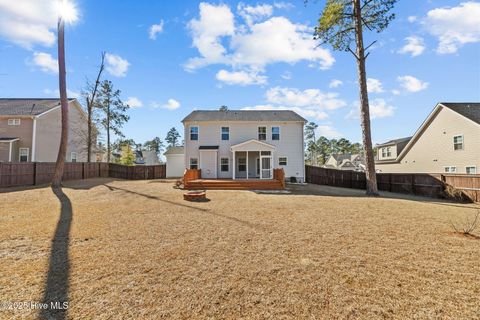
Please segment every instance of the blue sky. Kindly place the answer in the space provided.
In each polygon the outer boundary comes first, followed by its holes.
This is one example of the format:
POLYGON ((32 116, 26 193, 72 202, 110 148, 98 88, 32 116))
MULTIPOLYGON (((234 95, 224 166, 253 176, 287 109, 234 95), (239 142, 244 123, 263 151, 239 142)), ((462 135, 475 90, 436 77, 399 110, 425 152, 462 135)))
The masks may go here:
MULTIPOLYGON (((292 109, 320 125, 318 134, 330 137, 345 137, 353 141, 362 140, 358 114, 358 91, 355 62, 351 53, 335 52, 328 45, 315 49, 316 44, 312 39, 313 27, 326 1, 311 2, 306 8, 302 0, 273 2, 241 1, 112 1, 76 0, 79 19, 66 28, 68 87, 73 96, 82 90, 86 77, 93 79, 102 50, 109 54, 108 70, 105 74, 122 93, 124 99, 136 106, 129 111, 132 120, 124 127, 125 136, 141 142, 159 135, 163 140, 168 129, 174 126, 181 131, 181 119, 194 109, 217 109, 221 104, 233 109, 292 109)), ((372 114, 372 132, 374 142, 413 134, 438 101, 480 101, 480 1, 417 1, 399 0, 394 10, 397 16, 388 29, 380 34, 366 33, 366 43, 377 39, 367 63, 372 114)), ((58 93, 56 68, 55 13, 50 0, 0 0, 0 97, 55 97, 58 93)))

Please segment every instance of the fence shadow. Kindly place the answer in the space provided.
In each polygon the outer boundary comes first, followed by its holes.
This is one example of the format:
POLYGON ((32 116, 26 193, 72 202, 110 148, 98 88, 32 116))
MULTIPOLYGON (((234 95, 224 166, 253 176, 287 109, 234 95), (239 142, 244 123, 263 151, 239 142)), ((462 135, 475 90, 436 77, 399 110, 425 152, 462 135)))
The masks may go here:
POLYGON ((61 188, 51 188, 58 199, 61 205, 60 215, 52 242, 49 261, 49 267, 42 302, 48 305, 48 309, 42 309, 39 316, 40 319, 65 319, 67 315, 67 309, 69 301, 69 275, 70 271, 69 250, 69 241, 72 218, 73 214, 71 201, 61 188))

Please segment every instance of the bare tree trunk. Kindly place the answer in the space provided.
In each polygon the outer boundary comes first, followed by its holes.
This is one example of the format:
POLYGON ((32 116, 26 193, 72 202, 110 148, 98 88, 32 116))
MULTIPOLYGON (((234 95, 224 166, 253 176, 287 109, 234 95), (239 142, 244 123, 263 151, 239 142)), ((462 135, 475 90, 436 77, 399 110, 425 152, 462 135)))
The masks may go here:
POLYGON ((107 113, 106 118, 107 116, 106 123, 107 142, 107 163, 110 163, 111 153, 110 133, 110 101, 108 101, 107 113))
POLYGON ((64 34, 64 22, 61 16, 58 22, 58 54, 59 76, 59 86, 61 106, 61 136, 59 149, 55 167, 55 170, 52 182, 52 187, 57 188, 61 187, 61 183, 63 175, 65 162, 68 138, 68 103, 66 83, 65 51, 64 34))
POLYGON ((360 90, 360 114, 364 149, 365 153, 366 169, 366 194, 372 196, 379 196, 378 192, 373 151, 371 137, 369 106, 367 86, 365 63, 366 58, 363 40, 362 20, 361 13, 361 0, 352 0, 354 7, 355 24, 356 44, 356 53, 358 73, 358 78, 360 90))
POLYGON ((95 83, 90 97, 89 99, 87 95, 87 111, 88 123, 87 146, 87 162, 91 162, 91 153, 93 141, 92 131, 93 127, 92 122, 93 114, 93 110, 96 96, 100 82, 101 75, 104 69, 105 52, 102 52, 101 62, 95 83))

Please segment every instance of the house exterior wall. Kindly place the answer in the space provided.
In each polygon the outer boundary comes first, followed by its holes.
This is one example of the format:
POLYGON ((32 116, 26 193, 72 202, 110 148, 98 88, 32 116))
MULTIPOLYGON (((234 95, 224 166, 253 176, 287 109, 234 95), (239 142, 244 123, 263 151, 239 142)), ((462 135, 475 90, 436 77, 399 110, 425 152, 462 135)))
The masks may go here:
POLYGON ((185 169, 184 154, 167 154, 166 156, 165 154, 166 160, 166 177, 169 178, 174 178, 183 176, 185 169))
MULTIPOLYGON (((60 108, 56 108, 37 117, 36 129, 37 127, 35 154, 35 161, 44 162, 52 162, 56 161, 58 150, 60 144, 61 128, 61 112, 60 108)), ((83 162, 87 161, 86 139, 87 135, 87 122, 84 114, 80 109, 79 105, 75 106, 73 105, 78 102, 73 101, 69 103, 69 125, 67 151, 66 162, 72 161, 72 152, 77 153, 77 162, 83 162)))
POLYGON ((0 162, 7 162, 9 161, 10 149, 10 142, 0 142, 0 162))
POLYGON ((403 172, 406 173, 444 173, 445 166, 456 166, 458 173, 466 173, 466 166, 476 166, 478 174, 480 170, 480 125, 470 120, 447 108, 442 107, 433 119, 399 163, 387 164, 376 163, 377 171, 389 173, 403 172), (456 135, 463 135, 464 139, 464 150, 454 150, 453 137, 456 135))
MULTIPOLYGON (((8 137, 19 138, 20 140, 16 143, 12 145, 12 162, 19 162, 19 148, 29 148, 29 155, 28 159, 31 160, 32 146, 33 121, 31 117, 19 116, 0 116, 0 137, 8 137), (8 125, 8 119, 20 119, 20 125, 8 125)), ((8 152, 7 154, 7 158, 0 157, 0 161, 8 161, 8 152)), ((8 149, 8 143, 6 143, 7 147, 8 149)))
MULTIPOLYGON (((304 175, 304 163, 303 122, 284 122, 270 121, 266 122, 240 121, 223 122, 219 121, 185 121, 184 126, 185 148, 185 167, 189 167, 190 158, 200 158, 199 153, 199 146, 204 145, 212 145, 219 146, 218 152, 217 171, 219 178, 232 178, 233 163, 232 159, 233 155, 229 148, 233 145, 241 143, 251 139, 258 139, 258 127, 263 126, 267 127, 267 138, 264 142, 275 146, 276 150, 273 154, 272 164, 274 168, 284 168, 286 177, 295 177, 303 181, 304 175), (192 141, 189 134, 190 126, 199 126, 199 141, 192 141), (229 172, 220 172, 220 158, 229 158, 229 172), (221 140, 221 127, 230 127, 229 140, 221 140), (280 140, 272 140, 272 126, 276 126, 280 127, 280 140), (279 166, 279 157, 287 157, 287 166, 279 166)), ((255 166, 253 158, 249 152, 249 170, 251 173, 255 166)))

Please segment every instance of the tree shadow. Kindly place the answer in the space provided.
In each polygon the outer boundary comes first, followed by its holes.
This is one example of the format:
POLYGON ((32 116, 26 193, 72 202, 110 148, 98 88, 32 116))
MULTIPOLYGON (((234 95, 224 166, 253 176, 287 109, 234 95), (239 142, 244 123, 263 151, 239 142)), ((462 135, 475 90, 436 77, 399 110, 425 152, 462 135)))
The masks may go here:
POLYGON ((70 200, 61 188, 51 188, 58 199, 61 205, 60 215, 52 242, 49 261, 49 268, 46 281, 42 303, 47 304, 47 308, 40 311, 39 319, 65 319, 67 315, 67 308, 69 300, 69 274, 70 270, 69 251, 69 237, 71 226, 73 212, 72 211, 72 205, 70 200))

